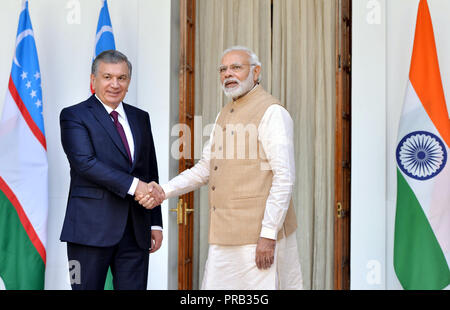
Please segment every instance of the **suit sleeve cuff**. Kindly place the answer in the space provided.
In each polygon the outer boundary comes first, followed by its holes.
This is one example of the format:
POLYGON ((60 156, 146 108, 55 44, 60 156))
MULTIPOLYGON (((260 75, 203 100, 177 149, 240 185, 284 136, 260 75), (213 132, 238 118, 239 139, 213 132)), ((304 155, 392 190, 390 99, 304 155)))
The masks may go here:
POLYGON ((269 239, 276 240, 277 238, 277 231, 273 229, 269 228, 263 226, 261 230, 260 237, 261 237, 269 239))
POLYGON ((161 231, 164 229, 160 226, 151 226, 151 230, 157 230, 161 231))
POLYGON ((133 181, 128 191, 128 194, 132 196, 134 196, 139 180, 139 179, 135 177, 133 180, 133 181))

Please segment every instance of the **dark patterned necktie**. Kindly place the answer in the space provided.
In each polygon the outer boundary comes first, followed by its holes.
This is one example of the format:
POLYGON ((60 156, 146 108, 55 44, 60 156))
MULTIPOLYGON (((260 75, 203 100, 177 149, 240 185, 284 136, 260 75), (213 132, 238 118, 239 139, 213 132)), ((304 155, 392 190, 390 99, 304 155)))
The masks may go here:
POLYGON ((130 163, 132 163, 132 159, 130 149, 127 140, 124 130, 122 126, 118 120, 118 112, 116 111, 112 111, 110 114, 112 117, 114 121, 115 126, 118 132, 127 152, 130 163))

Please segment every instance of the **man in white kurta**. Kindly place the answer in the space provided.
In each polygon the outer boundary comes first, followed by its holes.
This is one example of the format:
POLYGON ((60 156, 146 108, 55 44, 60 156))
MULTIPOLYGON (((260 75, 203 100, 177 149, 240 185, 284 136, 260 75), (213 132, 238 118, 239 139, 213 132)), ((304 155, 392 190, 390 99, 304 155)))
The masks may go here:
MULTIPOLYGON (((250 289, 262 290, 285 289, 302 289, 302 279, 297 247, 296 234, 289 231, 287 236, 283 225, 290 206, 293 186, 295 179, 295 169, 293 135, 293 122, 287 110, 278 104, 271 104, 264 112, 257 128, 257 138, 263 149, 273 177, 265 204, 261 226, 257 243, 232 245, 211 242, 211 238, 201 289, 243 290, 250 289)), ((260 93, 265 93, 258 81, 261 66, 254 52, 242 47, 236 47, 225 51, 219 69, 224 93, 234 101, 220 112, 229 114, 248 98, 257 100, 260 93)), ((166 198, 176 197, 210 183, 211 169, 216 171, 217 167, 211 168, 211 162, 217 154, 217 150, 212 151, 213 138, 222 115, 219 114, 210 138, 204 148, 201 160, 193 168, 186 170, 162 186, 166 198)), ((213 189, 220 186, 220 173, 215 179, 213 189)), ((210 212, 214 212, 216 208, 210 206, 210 212)))

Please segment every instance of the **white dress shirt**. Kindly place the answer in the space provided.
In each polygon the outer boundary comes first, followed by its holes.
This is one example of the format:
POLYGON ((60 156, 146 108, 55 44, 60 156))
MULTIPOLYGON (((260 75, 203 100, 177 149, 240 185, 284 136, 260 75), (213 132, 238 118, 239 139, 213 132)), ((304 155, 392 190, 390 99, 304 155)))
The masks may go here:
MULTIPOLYGON (((122 102, 118 105, 116 109, 113 109, 107 105, 103 103, 97 95, 95 95, 97 99, 101 102, 103 106, 106 110, 109 116, 112 111, 118 112, 118 121, 122 126, 124 130, 127 141, 129 147, 132 160, 134 161, 135 156, 134 155, 134 151, 135 147, 132 133, 122 102)), ((134 196, 139 180, 138 178, 134 177, 133 181, 128 191, 128 195, 134 196)), ((152 226, 151 229, 154 230, 162 230, 162 227, 158 226, 152 226)), ((112 117, 110 116, 112 121, 114 121, 112 117)))
MULTIPOLYGON (((295 180, 295 169, 293 135, 293 121, 287 110, 277 104, 273 104, 267 109, 262 118, 258 130, 258 138, 267 156, 268 161, 274 174, 272 184, 267 201, 260 236, 276 240, 278 232, 281 228, 285 218, 289 205, 295 180)), ((210 169, 211 148, 212 134, 204 147, 201 160, 193 167, 185 171, 162 186, 165 192, 167 198, 179 196, 183 194, 194 190, 207 183, 209 179, 210 169)))

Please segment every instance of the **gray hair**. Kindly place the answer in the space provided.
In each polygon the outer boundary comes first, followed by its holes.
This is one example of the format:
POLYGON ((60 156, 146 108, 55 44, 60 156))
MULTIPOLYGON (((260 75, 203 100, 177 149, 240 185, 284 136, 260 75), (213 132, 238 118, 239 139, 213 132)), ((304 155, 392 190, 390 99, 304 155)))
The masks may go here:
POLYGON ((261 66, 261 62, 259 60, 258 56, 250 49, 246 47, 242 46, 234 46, 225 50, 222 55, 222 59, 227 53, 234 51, 242 51, 247 53, 250 58, 250 64, 251 64, 262 67, 261 66))
MULTIPOLYGON (((244 46, 234 46, 225 50, 222 54, 222 58, 228 53, 234 51, 242 51, 247 53, 250 59, 250 64, 253 65, 257 66, 262 67, 261 63, 259 60, 258 56, 250 49, 244 46)), ((261 81, 261 76, 259 76, 257 82, 260 83, 261 81)))
POLYGON ((124 62, 127 64, 129 71, 129 76, 131 79, 132 69, 132 64, 124 54, 116 50, 106 50, 98 55, 95 59, 92 64, 91 71, 92 74, 95 75, 97 74, 98 68, 100 62, 107 63, 111 64, 109 63, 115 64, 124 62))

